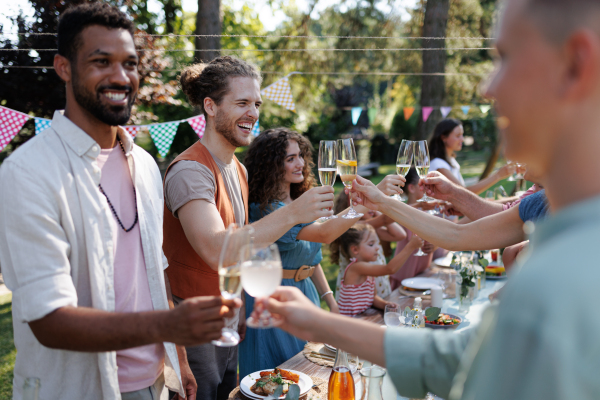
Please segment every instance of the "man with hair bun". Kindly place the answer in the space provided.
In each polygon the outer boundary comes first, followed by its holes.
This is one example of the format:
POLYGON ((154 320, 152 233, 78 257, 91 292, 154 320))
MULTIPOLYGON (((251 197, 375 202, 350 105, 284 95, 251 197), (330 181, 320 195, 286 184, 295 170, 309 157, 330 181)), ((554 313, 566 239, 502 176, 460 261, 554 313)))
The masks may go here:
POLYGON ((14 339, 17 350, 13 383, 13 399, 21 400, 28 378, 39 378, 42 399, 145 400, 167 399, 166 383, 181 396, 195 398, 195 381, 187 365, 183 346, 179 358, 174 343, 181 346, 208 342, 219 337, 224 317, 233 316, 233 309, 242 305, 239 301, 224 300, 219 296, 191 298, 171 310, 164 271, 168 266, 162 250, 163 193, 160 173, 152 157, 137 145, 121 125, 127 123, 139 87, 138 60, 134 43, 132 21, 117 8, 101 2, 88 2, 68 9, 61 15, 58 25, 58 53, 54 59, 54 69, 66 85, 66 110, 55 112, 51 126, 14 152, 0 167, 0 262, 7 287, 12 291, 14 339))
MULTIPOLYGON (((181 86, 189 101, 206 117, 205 136, 175 159, 168 168, 165 177, 164 251, 170 266, 167 272, 176 304, 190 297, 204 295, 220 295, 217 265, 227 228, 231 223, 248 224, 248 185, 246 168, 234 157, 236 148, 250 145, 252 128, 259 118, 259 108, 262 103, 260 92, 261 76, 254 66, 235 57, 221 56, 206 64, 195 64, 183 70, 180 79, 181 86)), ((334 195, 331 186, 322 186, 309 190, 289 205, 252 224, 254 231, 254 244, 264 246, 273 243, 297 224, 312 222, 320 217, 332 215, 334 195)), ((229 394, 237 385, 237 347, 218 347, 208 344, 187 348, 187 357, 203 399, 227 399, 229 394)), ((238 330, 242 339, 245 331, 245 317, 243 313, 232 320, 230 327, 238 330)))

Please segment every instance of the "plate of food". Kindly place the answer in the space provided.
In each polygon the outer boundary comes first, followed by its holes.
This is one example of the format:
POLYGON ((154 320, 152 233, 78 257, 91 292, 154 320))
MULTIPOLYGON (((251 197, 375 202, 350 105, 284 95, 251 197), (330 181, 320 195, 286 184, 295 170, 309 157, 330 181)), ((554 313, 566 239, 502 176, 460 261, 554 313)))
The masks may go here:
POLYGON ((442 280, 438 279, 422 277, 416 277, 412 278, 408 278, 401 281, 401 285, 407 288, 415 290, 427 290, 433 287, 438 286, 443 286, 444 282, 442 280))
POLYGON ((433 321, 429 321, 425 315, 425 326, 434 329, 456 329, 461 322, 462 322, 462 318, 458 316, 452 314, 440 313, 438 317, 433 321))
POLYGON ((273 369, 258 371, 244 377, 240 383, 240 391, 245 395, 254 399, 266 399, 273 394, 279 385, 283 385, 283 394, 278 398, 284 399, 291 385, 296 384, 300 387, 300 395, 302 396, 310 390, 313 384, 312 379, 307 375, 297 371, 291 370, 285 370, 277 368, 273 369))
POLYGON ((493 280, 498 280, 507 278, 506 271, 504 267, 502 266, 494 265, 490 265, 485 268, 486 274, 486 279, 493 280))

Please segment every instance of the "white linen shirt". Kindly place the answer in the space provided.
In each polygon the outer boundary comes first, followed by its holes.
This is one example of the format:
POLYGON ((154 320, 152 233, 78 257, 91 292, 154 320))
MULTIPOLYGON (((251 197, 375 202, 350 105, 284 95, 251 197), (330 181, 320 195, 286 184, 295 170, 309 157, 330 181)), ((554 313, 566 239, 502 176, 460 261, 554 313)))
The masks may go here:
MULTIPOLYGON (((106 199, 99 190, 101 171, 96 162, 101 148, 92 138, 57 110, 49 128, 30 140, 6 159, 0 168, 0 264, 7 287, 13 292, 13 315, 14 339, 17 350, 13 386, 13 399, 21 399, 24 380, 30 376, 41 379, 40 399, 73 399, 78 398, 111 400, 120 398, 117 370, 116 352, 80 352, 51 349, 43 346, 34 336, 28 324, 64 306, 87 307, 108 311, 115 311, 113 237, 109 221, 113 216, 106 199)), ((161 177, 156 164, 149 154, 139 147, 123 129, 119 127, 118 134, 123 144, 135 187, 142 245, 153 306, 155 310, 168 310, 163 271, 168 265, 162 250, 163 199, 161 177)), ((165 373, 176 371, 175 390, 182 388, 178 359, 174 344, 165 343, 165 373)))

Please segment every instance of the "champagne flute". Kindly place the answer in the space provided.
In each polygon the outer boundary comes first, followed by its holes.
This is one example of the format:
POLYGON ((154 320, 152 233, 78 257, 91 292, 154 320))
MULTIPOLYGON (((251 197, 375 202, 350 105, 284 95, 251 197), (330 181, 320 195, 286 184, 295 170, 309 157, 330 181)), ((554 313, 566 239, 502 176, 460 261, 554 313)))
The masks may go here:
MULTIPOLYGON (((403 139, 400 146, 397 158, 396 167, 396 173, 404 178, 410 169, 412 163, 413 157, 414 148, 413 141, 403 139)), ((402 197, 406 197, 406 195, 400 196, 396 194, 392 196, 394 199, 402 201, 402 197)))
MULTIPOLYGON (((241 279, 244 290, 251 296, 258 298, 264 298, 273 294, 282 281, 282 266, 279 252, 276 243, 267 247, 243 252, 245 258, 241 264, 241 279)), ((247 320, 247 326, 254 328, 269 328, 274 327, 271 314, 265 309, 257 320, 251 316, 247 320)))
MULTIPOLYGON (((247 226, 242 228, 232 223, 228 228, 226 234, 219 258, 218 265, 219 285, 222 297, 226 299, 232 299, 240 296, 241 288, 242 290, 241 279, 240 262, 243 257, 243 251, 248 251, 252 246, 253 227, 247 226)), ((236 345, 240 342, 240 337, 237 331, 229 326, 232 322, 232 319, 225 319, 225 326, 221 332, 221 337, 217 340, 212 341, 212 344, 219 347, 231 347, 236 345)))
MULTIPOLYGON (((415 166, 420 179, 424 179, 427 175, 429 171, 430 163, 430 157, 427 144, 427 141, 422 140, 420 141, 414 141, 414 156, 415 166)), ((430 197, 425 194, 421 199, 417 200, 417 202, 420 202, 432 201, 436 200, 430 197)))
MULTIPOLYGON (((320 182, 324 186, 333 186, 336 178, 336 174, 337 170, 336 166, 337 156, 337 152, 336 141, 328 141, 322 140, 319 147, 318 170, 320 182)), ((328 217, 321 217, 318 221, 323 221, 337 218, 336 214, 328 217)))
POLYGON ((350 137, 349 139, 338 139, 337 143, 338 157, 336 164, 337 164, 337 170, 344 185, 349 190, 350 206, 350 211, 346 214, 342 216, 342 218, 351 219, 362 217, 364 214, 356 212, 353 207, 352 194, 350 190, 357 173, 357 160, 353 141, 350 137))

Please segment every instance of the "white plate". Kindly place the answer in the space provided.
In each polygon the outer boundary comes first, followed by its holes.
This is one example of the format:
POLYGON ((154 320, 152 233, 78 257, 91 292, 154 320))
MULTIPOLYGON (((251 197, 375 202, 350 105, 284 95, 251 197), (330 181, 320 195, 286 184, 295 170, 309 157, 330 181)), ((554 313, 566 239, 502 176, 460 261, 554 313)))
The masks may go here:
POLYGON ((324 343, 324 347, 328 350, 334 353, 337 353, 337 349, 334 347, 326 343, 324 343))
MULTIPOLYGON (((253 393, 249 388, 254 384, 256 380, 260 379, 260 372, 265 371, 271 371, 274 369, 268 369, 266 370, 258 371, 244 377, 240 383, 240 389, 245 396, 251 397, 255 399, 265 399, 268 397, 253 393)), ((303 395, 308 392, 311 388, 313 384, 312 379, 307 375, 298 371, 292 370, 285 370, 299 375, 299 380, 298 385, 300 388, 300 394, 303 395)), ((279 398, 284 400, 285 396, 284 395, 279 398)))
POLYGON ((401 285, 411 289, 421 290, 425 290, 430 289, 435 286, 440 286, 445 283, 441 280, 432 278, 418 277, 408 278, 401 281, 401 285))
POLYGON ((507 275, 501 276, 496 276, 486 275, 486 280, 500 280, 507 279, 507 275))
POLYGON ((449 268, 451 268, 452 256, 448 257, 444 257, 438 258, 434 260, 433 261, 434 264, 440 267, 449 268))

